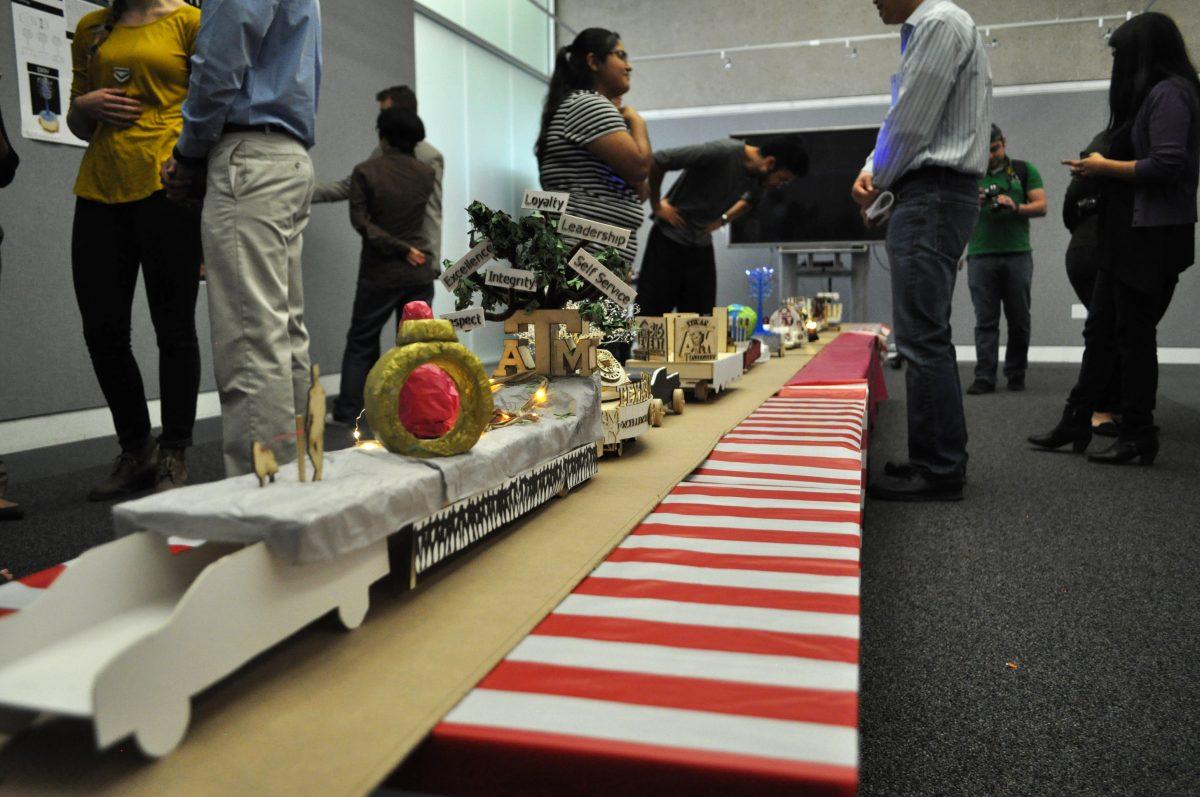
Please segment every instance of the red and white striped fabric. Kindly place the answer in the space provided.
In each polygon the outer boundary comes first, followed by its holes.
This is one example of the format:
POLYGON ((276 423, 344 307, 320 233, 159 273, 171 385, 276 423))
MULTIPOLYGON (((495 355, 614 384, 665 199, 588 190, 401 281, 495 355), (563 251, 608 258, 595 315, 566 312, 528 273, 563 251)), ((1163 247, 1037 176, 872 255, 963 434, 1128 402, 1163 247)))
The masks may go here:
MULTIPOLYGON (((23 609, 39 597, 75 560, 71 560, 64 563, 25 577, 0 584, 0 618, 23 609)), ((203 541, 172 537, 168 541, 172 551, 176 553, 203 544, 203 541)))
POLYGON ((726 436, 692 477, 675 488, 643 523, 450 713, 398 774, 399 785, 450 793, 556 791, 598 792, 621 788, 719 791, 725 793, 792 792, 854 794, 857 786, 857 714, 862 451, 867 394, 865 382, 830 398, 823 390, 771 399, 726 436))

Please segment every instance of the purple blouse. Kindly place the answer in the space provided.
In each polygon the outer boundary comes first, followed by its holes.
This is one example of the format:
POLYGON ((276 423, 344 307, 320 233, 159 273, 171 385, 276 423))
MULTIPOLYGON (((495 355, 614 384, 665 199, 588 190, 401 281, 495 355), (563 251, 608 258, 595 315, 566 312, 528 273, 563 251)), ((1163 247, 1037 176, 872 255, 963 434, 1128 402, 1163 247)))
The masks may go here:
POLYGON ((1192 86, 1184 81, 1172 78, 1161 81, 1151 90, 1135 118, 1131 136, 1136 161, 1133 227, 1154 227, 1197 223, 1197 188, 1200 181, 1200 97, 1192 86))

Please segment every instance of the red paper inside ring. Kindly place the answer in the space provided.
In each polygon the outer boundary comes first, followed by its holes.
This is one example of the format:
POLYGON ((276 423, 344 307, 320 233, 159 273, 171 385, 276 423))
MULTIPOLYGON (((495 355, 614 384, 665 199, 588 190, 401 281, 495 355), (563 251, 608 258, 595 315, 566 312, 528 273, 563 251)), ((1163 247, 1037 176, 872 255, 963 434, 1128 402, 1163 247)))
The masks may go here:
POLYGON ((426 363, 414 369, 405 381, 398 398, 398 416, 403 426, 416 437, 422 439, 436 439, 444 436, 454 428, 461 408, 461 399, 456 385, 448 373, 436 365, 426 363))

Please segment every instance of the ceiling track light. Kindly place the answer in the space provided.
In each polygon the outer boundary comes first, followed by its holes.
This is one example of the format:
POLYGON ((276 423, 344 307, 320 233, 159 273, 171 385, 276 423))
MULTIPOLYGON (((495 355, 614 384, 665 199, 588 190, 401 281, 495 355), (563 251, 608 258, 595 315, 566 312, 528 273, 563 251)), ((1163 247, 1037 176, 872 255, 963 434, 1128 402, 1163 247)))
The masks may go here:
POLYGON ((720 57, 722 64, 723 68, 727 71, 733 69, 733 62, 730 56, 723 50, 720 53, 720 57))

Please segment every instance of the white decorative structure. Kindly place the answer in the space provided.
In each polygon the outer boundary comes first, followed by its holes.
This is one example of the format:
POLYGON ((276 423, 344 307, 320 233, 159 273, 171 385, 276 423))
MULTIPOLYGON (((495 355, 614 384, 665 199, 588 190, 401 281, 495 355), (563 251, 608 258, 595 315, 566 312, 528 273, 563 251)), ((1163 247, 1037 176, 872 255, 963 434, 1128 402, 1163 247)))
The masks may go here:
POLYGON ((368 608, 368 587, 389 572, 386 540, 329 562, 299 566, 283 563, 268 552, 264 542, 242 548, 211 543, 179 554, 171 554, 165 537, 146 531, 86 551, 37 601, 0 624, 0 717, 10 732, 43 713, 93 720, 97 746, 104 749, 132 733, 139 748, 151 758, 168 754, 184 738, 190 719, 190 698, 332 609, 350 630, 362 623, 368 608))

